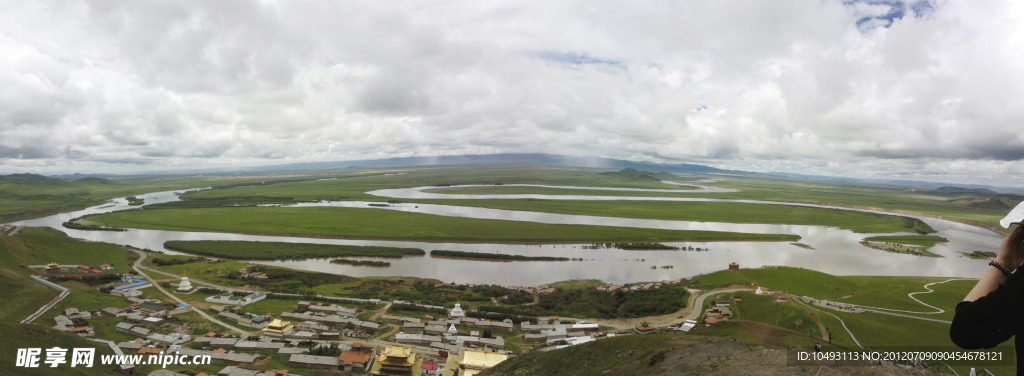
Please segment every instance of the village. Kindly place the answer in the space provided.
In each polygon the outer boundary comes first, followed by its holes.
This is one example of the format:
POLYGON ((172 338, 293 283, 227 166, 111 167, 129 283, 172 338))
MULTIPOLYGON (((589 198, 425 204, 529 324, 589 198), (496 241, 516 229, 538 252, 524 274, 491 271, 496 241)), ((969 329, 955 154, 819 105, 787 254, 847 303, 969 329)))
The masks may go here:
MULTIPOLYGON (((704 310, 695 309, 691 317, 672 325, 651 325, 647 321, 628 327, 603 325, 578 319, 547 316, 519 322, 470 317, 459 302, 451 308, 400 300, 386 301, 338 297, 330 299, 306 300, 261 291, 221 290, 195 286, 187 275, 178 279, 153 281, 142 275, 124 273, 113 278, 116 282, 99 290, 124 299, 124 305, 107 307, 94 312, 70 307, 53 318, 55 329, 106 342, 116 354, 208 356, 212 361, 223 364, 220 375, 289 375, 287 368, 274 368, 264 372, 268 364, 286 365, 293 369, 329 369, 376 375, 471 375, 516 355, 516 351, 549 351, 617 336, 669 332, 686 333, 701 323, 709 327, 734 317, 732 308, 743 303, 743 298, 713 300, 704 310), (114 318, 113 330, 135 338, 113 342, 98 337, 92 321, 114 318), (200 305, 228 330, 200 330, 195 319, 181 319, 201 310, 194 305, 200 305), (155 284, 160 291, 177 300, 183 297, 202 297, 201 301, 189 298, 194 304, 168 302, 151 291, 155 284), (252 309, 263 305, 277 308, 264 310, 252 309), (388 312, 388 307, 394 307, 400 314, 388 312), (409 315, 410 310, 423 310, 418 314, 409 315), (445 312, 444 316, 421 312, 445 312), (514 346, 507 341, 516 337, 514 346)), ((47 265, 26 265, 39 274, 32 279, 59 290, 64 288, 46 279, 99 275, 110 266, 63 265, 53 262, 47 265)), ((784 303, 793 298, 819 306, 856 313, 864 311, 854 306, 803 297, 797 297, 757 286, 754 295, 774 295, 776 303, 784 303)), ((687 282, 686 278, 628 285, 609 284, 595 287, 597 292, 644 291, 687 282)), ((511 289, 539 294, 553 293, 556 289, 546 285, 537 287, 516 286, 511 289)), ((149 374, 164 375, 199 375, 190 372, 160 369, 149 374)), ((134 364, 121 364, 121 373, 131 375, 136 374, 134 364)), ((727 270, 739 270, 738 263, 730 263, 727 270)), ((48 308, 44 307, 28 320, 33 320, 48 308)), ((265 277, 254 271, 248 278, 265 277)), ((58 296, 48 306, 63 298, 58 296)))
MULTIPOLYGON (((288 369, 274 368, 264 372, 255 370, 270 364, 284 364, 293 369, 330 369, 377 375, 471 375, 516 355, 516 350, 548 351, 620 335, 657 333, 662 330, 643 323, 630 328, 610 327, 576 319, 547 316, 528 321, 494 320, 469 316, 458 302, 451 308, 398 300, 387 302, 338 297, 331 300, 309 301, 262 291, 220 290, 196 286, 187 275, 177 280, 151 280, 144 275, 124 273, 117 276, 112 284, 99 288, 105 293, 124 299, 124 306, 111 306, 95 311, 66 308, 53 319, 55 329, 101 341, 95 322, 114 320, 113 331, 135 338, 107 343, 116 354, 207 356, 223 366, 219 375, 288 375, 288 369), (199 331, 195 318, 184 319, 200 310, 214 314, 217 321, 228 324, 228 330, 199 331), (422 314, 418 316, 388 313, 386 307, 410 307, 428 312, 447 312, 441 316, 422 314), (280 305, 291 300, 294 304, 272 313, 255 313, 246 307, 280 305), (195 304, 169 302, 153 291, 154 286, 174 299, 186 298, 195 304), (518 338, 512 349, 505 338, 518 338)), ((63 287, 46 279, 102 275, 109 266, 63 265, 53 262, 47 265, 26 265, 28 269, 40 274, 32 278, 57 290, 63 287)), ((687 281, 682 279, 631 285, 609 285, 597 287, 598 292, 645 291, 687 281)), ((535 287, 516 286, 511 289, 537 294, 553 293, 556 289, 546 285, 535 287)), ((160 369, 149 374, 164 375, 194 375, 190 372, 160 369)), ((121 364, 121 373, 129 375, 136 374, 134 364, 121 364)), ((240 269, 249 278, 266 278, 261 273, 240 269)), ((44 306, 33 319, 46 310, 44 306)))

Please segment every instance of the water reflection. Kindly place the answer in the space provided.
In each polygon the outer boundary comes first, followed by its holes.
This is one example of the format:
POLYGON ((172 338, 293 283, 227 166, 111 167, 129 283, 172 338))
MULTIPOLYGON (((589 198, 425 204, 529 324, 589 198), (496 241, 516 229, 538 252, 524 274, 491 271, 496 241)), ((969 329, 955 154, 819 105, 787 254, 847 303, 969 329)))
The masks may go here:
MULTIPOLYGON (((76 238, 165 251, 163 243, 170 240, 239 240, 329 244, 372 245, 420 248, 428 251, 441 249, 536 256, 549 255, 583 260, 560 262, 496 262, 443 259, 426 256, 392 260, 389 268, 360 267, 330 263, 323 259, 259 262, 298 269, 356 276, 414 276, 461 283, 492 283, 506 285, 536 285, 570 279, 596 279, 611 283, 621 283, 672 279, 721 270, 734 261, 745 267, 780 265, 800 267, 841 275, 939 276, 974 277, 985 268, 987 260, 972 260, 961 256, 960 252, 998 249, 1001 237, 991 231, 959 223, 918 216, 950 241, 933 247, 932 251, 945 257, 932 258, 884 252, 861 246, 858 241, 871 234, 860 234, 832 227, 796 225, 740 224, 619 218, 556 214, 429 204, 399 204, 377 209, 394 210, 460 217, 509 220, 556 224, 578 224, 684 230, 699 230, 773 234, 778 233, 800 235, 802 243, 814 248, 808 249, 784 242, 688 242, 666 243, 674 246, 708 248, 705 252, 682 251, 627 251, 615 249, 588 249, 586 244, 530 245, 439 243, 396 241, 322 239, 217 233, 168 231, 132 229, 124 232, 86 231, 62 228, 62 222, 85 215, 133 209, 124 198, 118 198, 109 203, 83 210, 12 223, 16 225, 57 228, 76 238)), ((397 198, 531 198, 589 200, 643 200, 743 202, 765 204, 782 204, 775 202, 718 199, 598 196, 501 195, 454 195, 422 192, 430 186, 394 190, 376 190, 368 193, 397 198)), ((178 200, 181 190, 140 195, 147 205, 178 200)), ((293 205, 297 207, 328 206, 369 208, 368 202, 323 202, 293 205)), ((800 206, 821 207, 817 205, 798 204, 800 206)))

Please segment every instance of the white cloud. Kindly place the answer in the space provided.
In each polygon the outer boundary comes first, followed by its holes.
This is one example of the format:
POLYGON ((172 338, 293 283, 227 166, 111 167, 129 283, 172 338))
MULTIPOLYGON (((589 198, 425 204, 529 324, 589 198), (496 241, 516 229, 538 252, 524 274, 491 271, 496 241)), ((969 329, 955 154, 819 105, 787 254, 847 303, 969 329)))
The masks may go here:
POLYGON ((703 162, 722 167, 835 175, 1016 183, 1010 176, 1024 169, 1024 129, 1017 124, 1024 116, 1024 73, 1015 65, 1024 58, 1022 7, 1009 1, 836 1, 794 0, 779 2, 722 1, 677 3, 573 2, 175 2, 10 2, 0 16, 0 172, 140 171, 154 169, 472 153, 537 152, 703 162))

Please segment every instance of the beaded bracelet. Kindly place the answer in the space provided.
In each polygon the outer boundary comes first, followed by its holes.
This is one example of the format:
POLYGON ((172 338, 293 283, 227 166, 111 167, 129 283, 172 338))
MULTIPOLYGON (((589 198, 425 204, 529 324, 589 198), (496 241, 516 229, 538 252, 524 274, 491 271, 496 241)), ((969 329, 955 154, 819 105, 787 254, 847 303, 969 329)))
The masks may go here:
POLYGON ((991 266, 995 267, 999 270, 1007 277, 1011 276, 1011 271, 1009 270, 1003 265, 999 262, 995 260, 991 260, 989 264, 991 266))

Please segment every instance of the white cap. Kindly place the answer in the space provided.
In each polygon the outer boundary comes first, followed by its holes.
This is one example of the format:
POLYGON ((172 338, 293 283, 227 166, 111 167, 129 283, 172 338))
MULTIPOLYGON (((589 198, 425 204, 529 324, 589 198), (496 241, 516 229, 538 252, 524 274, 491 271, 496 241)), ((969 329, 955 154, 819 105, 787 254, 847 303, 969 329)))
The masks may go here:
POLYGON ((1020 202, 1004 219, 1000 220, 1000 224, 1005 228, 1009 228, 1011 224, 1024 222, 1024 202, 1020 202))

